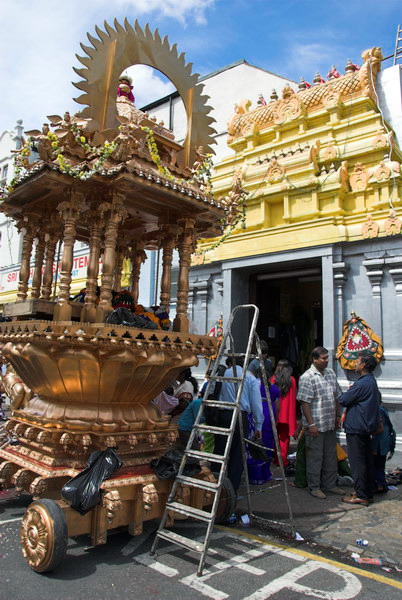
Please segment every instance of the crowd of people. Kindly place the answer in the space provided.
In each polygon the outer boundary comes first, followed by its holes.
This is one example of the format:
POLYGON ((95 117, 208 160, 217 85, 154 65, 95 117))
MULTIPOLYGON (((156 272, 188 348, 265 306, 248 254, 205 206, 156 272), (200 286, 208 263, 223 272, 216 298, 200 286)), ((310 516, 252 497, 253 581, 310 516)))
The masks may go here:
MULTIPOLYGON (((395 450, 395 433, 387 411, 381 401, 381 395, 373 373, 378 363, 370 352, 361 352, 356 362, 357 380, 343 393, 335 373, 328 365, 330 355, 324 347, 313 348, 311 366, 296 380, 291 363, 285 359, 279 360, 274 370, 268 355, 268 345, 261 341, 262 360, 253 359, 246 368, 239 359, 228 358, 225 365, 219 365, 218 375, 230 380, 216 381, 207 388, 210 373, 198 394, 198 385, 189 368, 183 370, 173 387, 164 391, 153 401, 163 413, 170 414, 178 424, 180 445, 182 449, 186 447, 206 390, 210 390, 208 398, 227 402, 236 402, 236 385, 230 378, 241 378, 245 369, 242 393, 240 398, 241 422, 245 437, 253 437, 266 452, 266 462, 282 463, 288 475, 290 467, 288 456, 291 437, 298 440, 293 485, 306 488, 314 498, 325 499, 328 493, 342 496, 342 502, 368 506, 376 493, 384 493, 388 490, 385 475, 386 460, 395 450), (347 452, 338 444, 337 432, 341 427, 345 429, 347 452), (354 486, 354 493, 349 495, 338 483, 345 480, 354 486), (275 452, 274 431, 271 414, 275 423, 279 444, 279 453, 275 452), (268 388, 263 384, 266 378, 268 388)), ((240 485, 243 469, 241 430, 237 421, 228 458, 227 474, 236 494, 240 485)), ((209 433, 194 437, 193 446, 222 456, 225 451, 227 436, 209 433)), ((204 411, 204 420, 209 425, 227 429, 231 426, 233 411, 226 408, 204 411)), ((249 456, 248 462, 249 470, 256 467, 258 459, 249 456)), ((210 466, 219 471, 219 463, 210 466)))

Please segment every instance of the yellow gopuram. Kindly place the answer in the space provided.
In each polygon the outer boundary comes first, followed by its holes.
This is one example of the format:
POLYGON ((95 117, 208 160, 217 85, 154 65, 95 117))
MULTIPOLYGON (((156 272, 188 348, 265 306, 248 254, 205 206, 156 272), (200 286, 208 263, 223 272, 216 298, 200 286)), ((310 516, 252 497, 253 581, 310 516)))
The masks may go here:
MULTIPOLYGON (((345 75, 302 89, 307 85, 302 83, 298 92, 287 86, 282 91, 281 97, 250 111, 250 101, 244 100, 235 106, 235 112, 228 124, 228 145, 236 153, 217 165, 214 180, 214 190, 217 197, 225 199, 229 211, 234 195, 231 191, 240 184, 246 195, 246 229, 239 228, 212 252, 205 254, 206 262, 280 251, 308 246, 386 236, 401 227, 394 209, 400 210, 401 183, 400 164, 402 155, 391 130, 387 130, 378 107, 374 82, 381 65, 381 48, 374 47, 362 53, 363 64, 359 70, 349 63, 345 75)), ((201 249, 209 247, 206 242, 201 249)))

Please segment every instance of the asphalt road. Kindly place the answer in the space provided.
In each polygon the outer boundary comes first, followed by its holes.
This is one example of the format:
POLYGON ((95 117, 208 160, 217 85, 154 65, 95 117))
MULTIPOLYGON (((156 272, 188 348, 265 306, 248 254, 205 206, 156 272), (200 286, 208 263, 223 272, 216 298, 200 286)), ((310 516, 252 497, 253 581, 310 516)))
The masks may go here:
MULTIPOLYGON (((318 553, 306 552, 303 546, 293 547, 283 545, 273 538, 255 535, 255 530, 231 528, 215 528, 204 575, 200 578, 195 575, 199 557, 179 547, 161 543, 155 558, 148 555, 157 523, 150 523, 141 536, 133 538, 124 532, 112 534, 105 546, 88 547, 89 539, 84 537, 70 540, 67 557, 54 573, 43 575, 33 572, 26 564, 20 550, 18 535, 19 520, 29 499, 0 500, 0 600, 110 600, 126 598, 175 600, 188 597, 194 600, 209 598, 216 600, 264 600, 269 597, 278 600, 292 600, 310 598, 321 598, 327 600, 374 600, 381 596, 391 600, 400 600, 402 593, 402 582, 388 578, 386 573, 377 569, 365 570, 337 562, 318 553)), ((183 522, 176 530, 195 538, 201 533, 196 524, 183 522)))

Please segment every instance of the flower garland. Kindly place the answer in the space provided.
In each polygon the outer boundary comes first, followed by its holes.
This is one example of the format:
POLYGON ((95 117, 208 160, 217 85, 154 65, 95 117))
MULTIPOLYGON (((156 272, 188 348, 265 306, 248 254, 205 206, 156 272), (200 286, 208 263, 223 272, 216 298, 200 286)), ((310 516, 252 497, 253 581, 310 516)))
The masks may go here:
MULTIPOLYGON (((205 249, 201 248, 198 248, 195 253, 196 256, 204 255, 208 252, 210 252, 223 244, 226 240, 240 224, 242 229, 246 229, 246 203, 247 193, 242 193, 239 199, 239 210, 236 216, 234 221, 229 225, 221 236, 205 249)), ((221 219, 220 222, 223 228, 225 223, 225 219, 221 219)))
POLYGON ((212 154, 209 153, 201 164, 197 168, 193 174, 192 180, 205 186, 207 190, 212 190, 212 184, 211 177, 213 165, 212 154))
MULTIPOLYGON (((177 183, 186 184, 188 180, 174 176, 171 172, 168 167, 164 166, 160 157, 153 130, 147 126, 140 126, 141 130, 147 134, 147 144, 152 160, 160 173, 168 179, 177 183)), ((212 154, 207 154, 205 159, 193 173, 192 177, 189 181, 203 185, 208 190, 210 190, 212 186, 211 181, 211 173, 213 164, 212 161, 212 154)))
POLYGON ((147 136, 147 144, 152 160, 157 167, 158 171, 168 179, 171 180, 175 180, 179 181, 170 171, 167 167, 163 166, 158 150, 157 146, 152 129, 147 126, 141 126, 142 131, 146 132, 147 136))
POLYGON ((27 170, 29 162, 28 162, 31 151, 31 144, 32 142, 31 137, 27 137, 23 145, 15 155, 13 160, 14 166, 14 174, 12 179, 8 185, 4 186, 0 186, 0 199, 3 201, 14 188, 20 176, 24 174, 27 170))
POLYGON ((84 171, 81 165, 73 165, 66 160, 59 145, 58 137, 53 133, 49 131, 46 136, 51 140, 51 144, 56 157, 56 161, 61 172, 84 181, 90 178, 101 170, 105 162, 115 150, 117 147, 117 142, 111 142, 106 141, 103 145, 96 147, 89 144, 86 139, 81 133, 77 125, 73 123, 72 128, 76 142, 83 147, 86 153, 99 156, 92 168, 84 171))
MULTIPOLYGON (((232 233, 240 224, 244 230, 246 226, 246 201, 247 193, 242 193, 239 199, 239 210, 234 220, 226 229, 223 234, 215 242, 205 249, 198 249, 194 255, 204 255, 220 246, 232 233)), ((150 127, 142 126, 141 128, 147 135, 147 143, 151 158, 161 174, 165 176, 170 180, 173 180, 179 183, 186 183, 186 180, 181 179, 174 176, 167 167, 163 165, 159 154, 153 131, 150 127)), ((208 191, 212 189, 211 173, 213 167, 212 154, 207 154, 204 160, 193 173, 193 175, 190 181, 196 183, 203 185, 208 191)), ((219 221, 223 229, 225 229, 225 220, 224 218, 219 221)))
MULTIPOLYGON (((56 134, 50 131, 45 136, 50 140, 53 151, 56 158, 56 162, 60 171, 73 177, 85 181, 101 171, 106 161, 116 149, 118 145, 115 141, 112 142, 106 141, 103 145, 95 147, 90 145, 76 124, 72 124, 72 129, 76 142, 84 148, 85 152, 99 157, 89 170, 84 170, 81 164, 73 166, 65 157, 59 144, 59 139, 56 134)), ((28 160, 32 150, 32 139, 28 137, 23 146, 14 157, 14 176, 9 185, 5 187, 0 188, 0 199, 5 199, 14 189, 20 178, 28 169, 28 160)))

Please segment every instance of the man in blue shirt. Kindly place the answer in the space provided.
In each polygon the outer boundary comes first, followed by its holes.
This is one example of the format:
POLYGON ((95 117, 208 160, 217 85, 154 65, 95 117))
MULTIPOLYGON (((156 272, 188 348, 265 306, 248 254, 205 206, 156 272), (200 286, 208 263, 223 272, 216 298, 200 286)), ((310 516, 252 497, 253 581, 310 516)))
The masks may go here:
POLYGON ((346 407, 344 426, 347 440, 348 456, 354 482, 355 494, 350 497, 344 497, 342 502, 367 506, 372 499, 375 487, 373 458, 371 444, 371 435, 377 432, 381 423, 380 412, 380 393, 373 372, 377 364, 375 357, 369 352, 361 352, 357 358, 355 370, 360 376, 350 389, 341 395, 339 401, 342 406, 346 407))
MULTIPOLYGON (((248 429, 248 420, 247 413, 252 412, 255 423, 255 433, 256 437, 260 438, 264 417, 260 389, 260 381, 253 375, 247 371, 245 376, 240 403, 241 415, 243 430, 243 434, 247 437, 248 429)), ((227 473, 236 493, 239 487, 243 470, 242 449, 242 443, 239 424, 237 423, 235 429, 229 454, 227 473)), ((224 381, 222 385, 220 396, 221 401, 235 403, 237 394, 237 387, 241 382, 228 382, 224 381)), ((226 428, 230 427, 233 411, 229 409, 223 409, 218 411, 218 427, 226 428)), ((214 452, 223 456, 228 436, 221 435, 215 435, 215 448, 214 452)), ((242 377, 243 368, 237 364, 225 370, 224 377, 242 377)))

